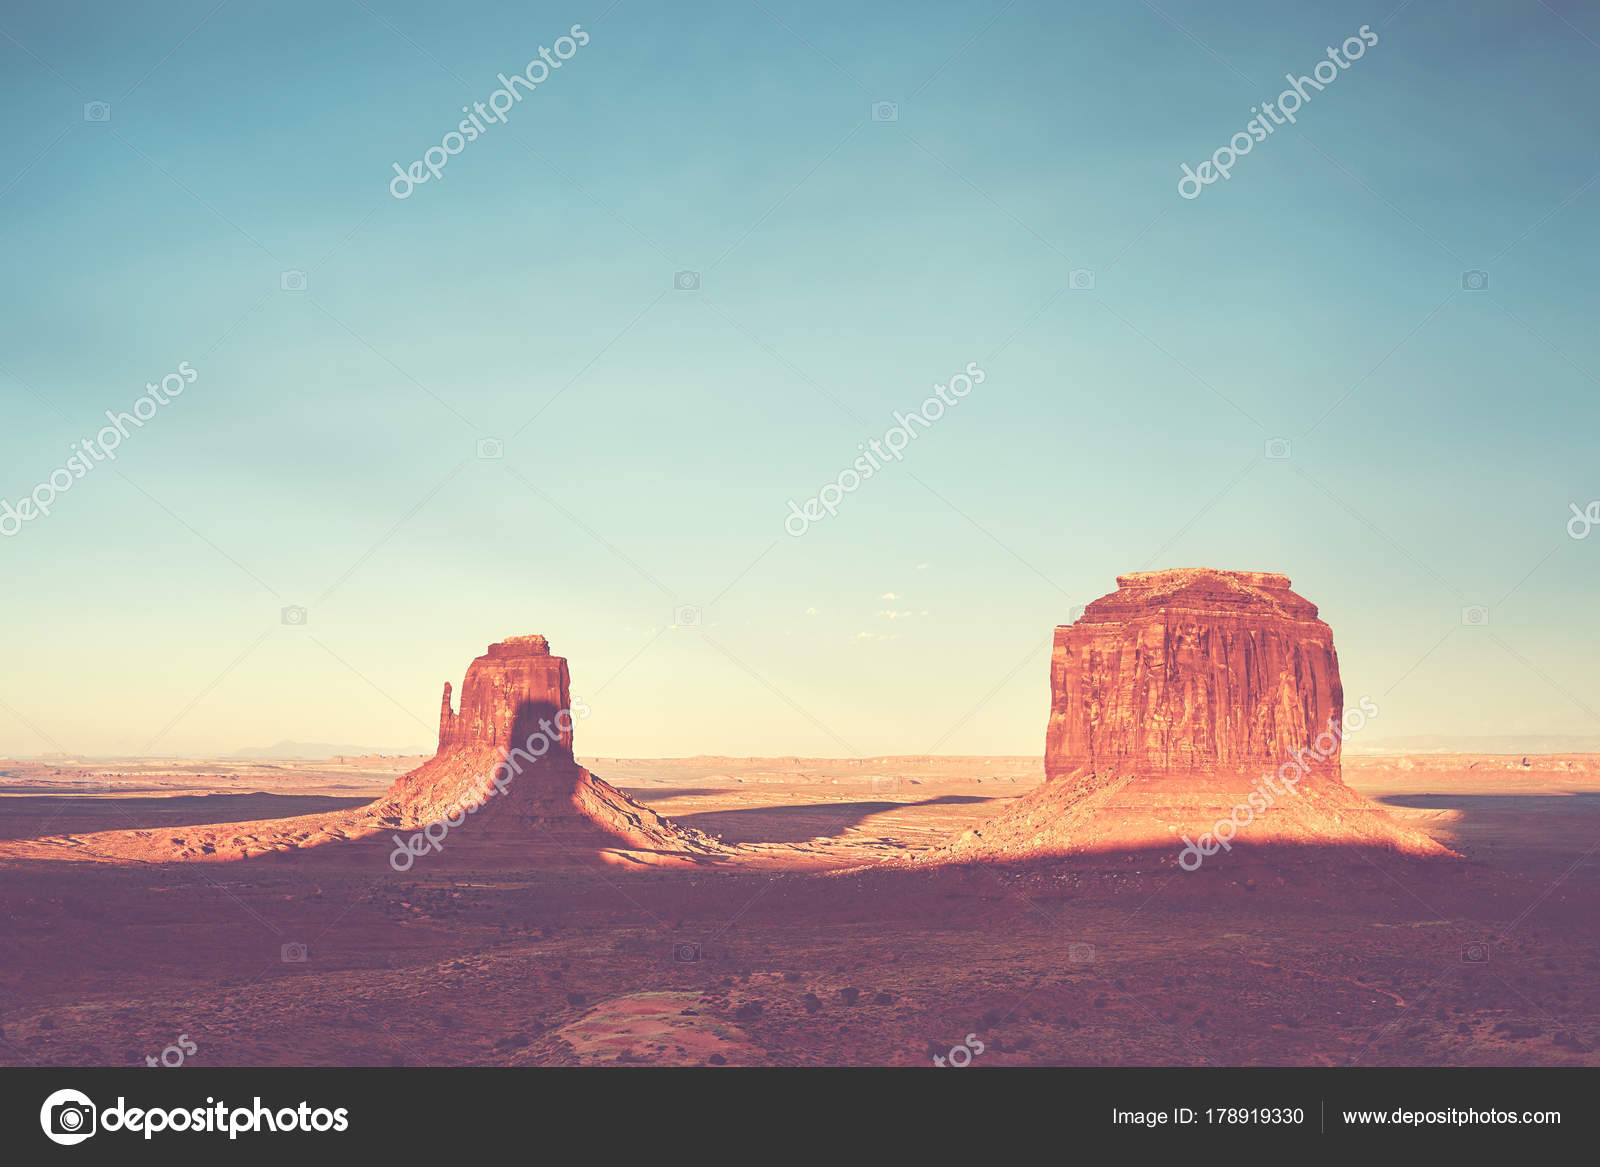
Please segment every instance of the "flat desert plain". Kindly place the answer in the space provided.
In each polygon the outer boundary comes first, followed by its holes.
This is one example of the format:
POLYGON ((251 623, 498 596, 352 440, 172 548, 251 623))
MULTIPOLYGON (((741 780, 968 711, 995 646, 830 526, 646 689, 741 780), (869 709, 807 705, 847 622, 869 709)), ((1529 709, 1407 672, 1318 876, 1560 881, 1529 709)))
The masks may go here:
POLYGON ((588 862, 541 867, 506 839, 477 845, 471 818, 397 872, 394 840, 373 838, 228 862, 145 862, 97 857, 81 840, 100 831, 170 832, 199 824, 291 818, 366 804, 425 759, 368 757, 309 762, 31 760, 0 762, 0 913, 7 943, 0 971, 0 1062, 12 1065, 145 1065, 148 1058, 216 1066, 249 1065, 959 1065, 1600 1065, 1600 756, 1345 756, 1344 781, 1464 858, 1426 865, 1363 849, 1278 854, 1240 849, 1184 873, 1170 855, 1136 854, 1011 865, 944 862, 935 852, 1044 780, 1038 757, 580 759, 583 765, 655 811, 728 844, 726 853, 684 867, 588 862))

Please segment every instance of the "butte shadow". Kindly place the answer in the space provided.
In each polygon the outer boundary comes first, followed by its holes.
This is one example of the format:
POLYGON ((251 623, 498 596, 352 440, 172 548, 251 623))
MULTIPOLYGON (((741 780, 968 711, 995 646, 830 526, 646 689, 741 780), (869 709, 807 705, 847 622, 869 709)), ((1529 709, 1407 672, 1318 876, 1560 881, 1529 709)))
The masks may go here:
POLYGON ((794 804, 699 812, 679 816, 675 821, 683 828, 695 827, 735 845, 801 843, 817 839, 842 837, 875 816, 917 807, 972 804, 995 801, 987 796, 943 795, 914 801, 870 801, 794 804))

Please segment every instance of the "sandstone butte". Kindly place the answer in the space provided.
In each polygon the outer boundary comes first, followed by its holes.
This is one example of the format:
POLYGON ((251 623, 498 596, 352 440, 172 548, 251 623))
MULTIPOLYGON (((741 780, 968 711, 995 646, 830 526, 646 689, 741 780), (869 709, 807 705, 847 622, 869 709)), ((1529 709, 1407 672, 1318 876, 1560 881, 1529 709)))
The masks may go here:
MULTIPOLYGON (((445 683, 437 753, 420 767, 399 778, 379 800, 347 810, 292 818, 149 830, 112 831, 39 840, 32 853, 63 857, 157 861, 234 860, 378 837, 392 850, 394 836, 406 837, 452 815, 458 822, 445 833, 440 847, 447 857, 487 849, 495 861, 544 865, 583 864, 597 859, 630 864, 690 864, 727 850, 709 835, 676 826, 578 765, 573 754, 575 727, 566 659, 552 655, 544 636, 523 636, 492 645, 466 670, 459 712, 451 708, 451 685, 445 683)), ((417 863, 439 861, 431 849, 417 863)))
POLYGON ((1230 848, 1199 861, 1202 867, 1271 848, 1280 858, 1338 847, 1375 848, 1408 856, 1441 857, 1453 854, 1425 834, 1402 824, 1345 784, 1341 776, 1342 737, 1378 707, 1357 702, 1348 720, 1331 629, 1282 574, 1193 568, 1119 575, 1117 590, 1086 606, 1079 621, 1056 629, 1051 664, 1051 708, 1046 735, 1046 781, 986 824, 961 836, 939 859, 1001 860, 1058 855, 1126 856, 1148 851, 1159 866, 1176 865, 1187 840, 1199 842, 1223 820, 1235 819, 1230 848))
POLYGON ((462 831, 525 836, 540 850, 576 856, 600 848, 670 855, 712 854, 724 850, 710 836, 675 825, 578 765, 573 755, 575 728, 584 708, 573 713, 566 659, 552 656, 543 636, 524 636, 493 645, 469 666, 462 688, 459 712, 451 710, 451 685, 444 684, 437 754, 420 768, 400 778, 375 808, 412 825, 437 821, 458 806, 476 801, 478 793, 498 775, 506 789, 489 791, 462 831))

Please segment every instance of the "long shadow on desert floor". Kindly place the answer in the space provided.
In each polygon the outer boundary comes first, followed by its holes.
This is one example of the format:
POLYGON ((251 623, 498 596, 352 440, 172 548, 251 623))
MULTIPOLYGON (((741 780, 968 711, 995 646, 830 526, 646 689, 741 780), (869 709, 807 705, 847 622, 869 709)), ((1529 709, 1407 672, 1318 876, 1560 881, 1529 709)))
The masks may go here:
POLYGON ((98 797, 73 791, 55 796, 5 794, 0 820, 0 839, 29 839, 52 835, 203 825, 263 819, 281 819, 341 810, 368 804, 369 798, 302 795, 277 795, 266 793, 179 795, 164 797, 128 797, 120 789, 114 796, 98 797))
MULTIPOLYGON (((1495 867, 1520 867, 1529 875, 1566 871, 1575 860, 1591 851, 1600 837, 1600 791, 1576 791, 1551 794, 1499 794, 1433 793, 1388 795, 1377 798, 1378 803, 1395 809, 1415 825, 1421 826, 1446 846, 1495 867)), ((1585 863, 1570 873, 1578 881, 1600 883, 1600 866, 1585 863)))
POLYGON ((636 784, 627 784, 612 782, 611 784, 639 802, 648 804, 653 802, 695 797, 723 796, 728 793, 725 788, 709 787, 658 787, 636 784))
POLYGON ((915 801, 864 801, 805 804, 712 811, 672 816, 677 823, 721 838, 729 844, 796 843, 818 838, 835 838, 843 835, 872 817, 908 808, 947 805, 965 805, 993 801, 983 796, 947 795, 915 801))

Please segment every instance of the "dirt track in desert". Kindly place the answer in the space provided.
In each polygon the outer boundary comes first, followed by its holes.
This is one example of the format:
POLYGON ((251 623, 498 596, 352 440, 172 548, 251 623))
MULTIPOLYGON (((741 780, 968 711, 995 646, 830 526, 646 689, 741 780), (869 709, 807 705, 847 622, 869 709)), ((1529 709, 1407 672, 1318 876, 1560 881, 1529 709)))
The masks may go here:
POLYGON ((1346 756, 1345 781, 1466 858, 1446 864, 1415 863, 1368 850, 1218 855, 1192 875, 1156 854, 1008 866, 928 862, 934 850, 1044 780, 1039 758, 582 760, 590 770, 680 825, 722 838, 729 853, 682 869, 585 859, 558 870, 521 863, 513 840, 473 837, 470 819, 402 874, 391 867, 392 840, 370 839, 224 864, 111 862, 72 851, 83 835, 309 815, 367 803, 420 759, 351 759, 332 763, 0 762, 0 908, 10 944, 0 983, 0 1063, 140 1065, 187 1035, 194 1065, 928 1064, 962 1046, 981 1064, 1600 1064, 1600 863, 1600 757, 1346 756))

